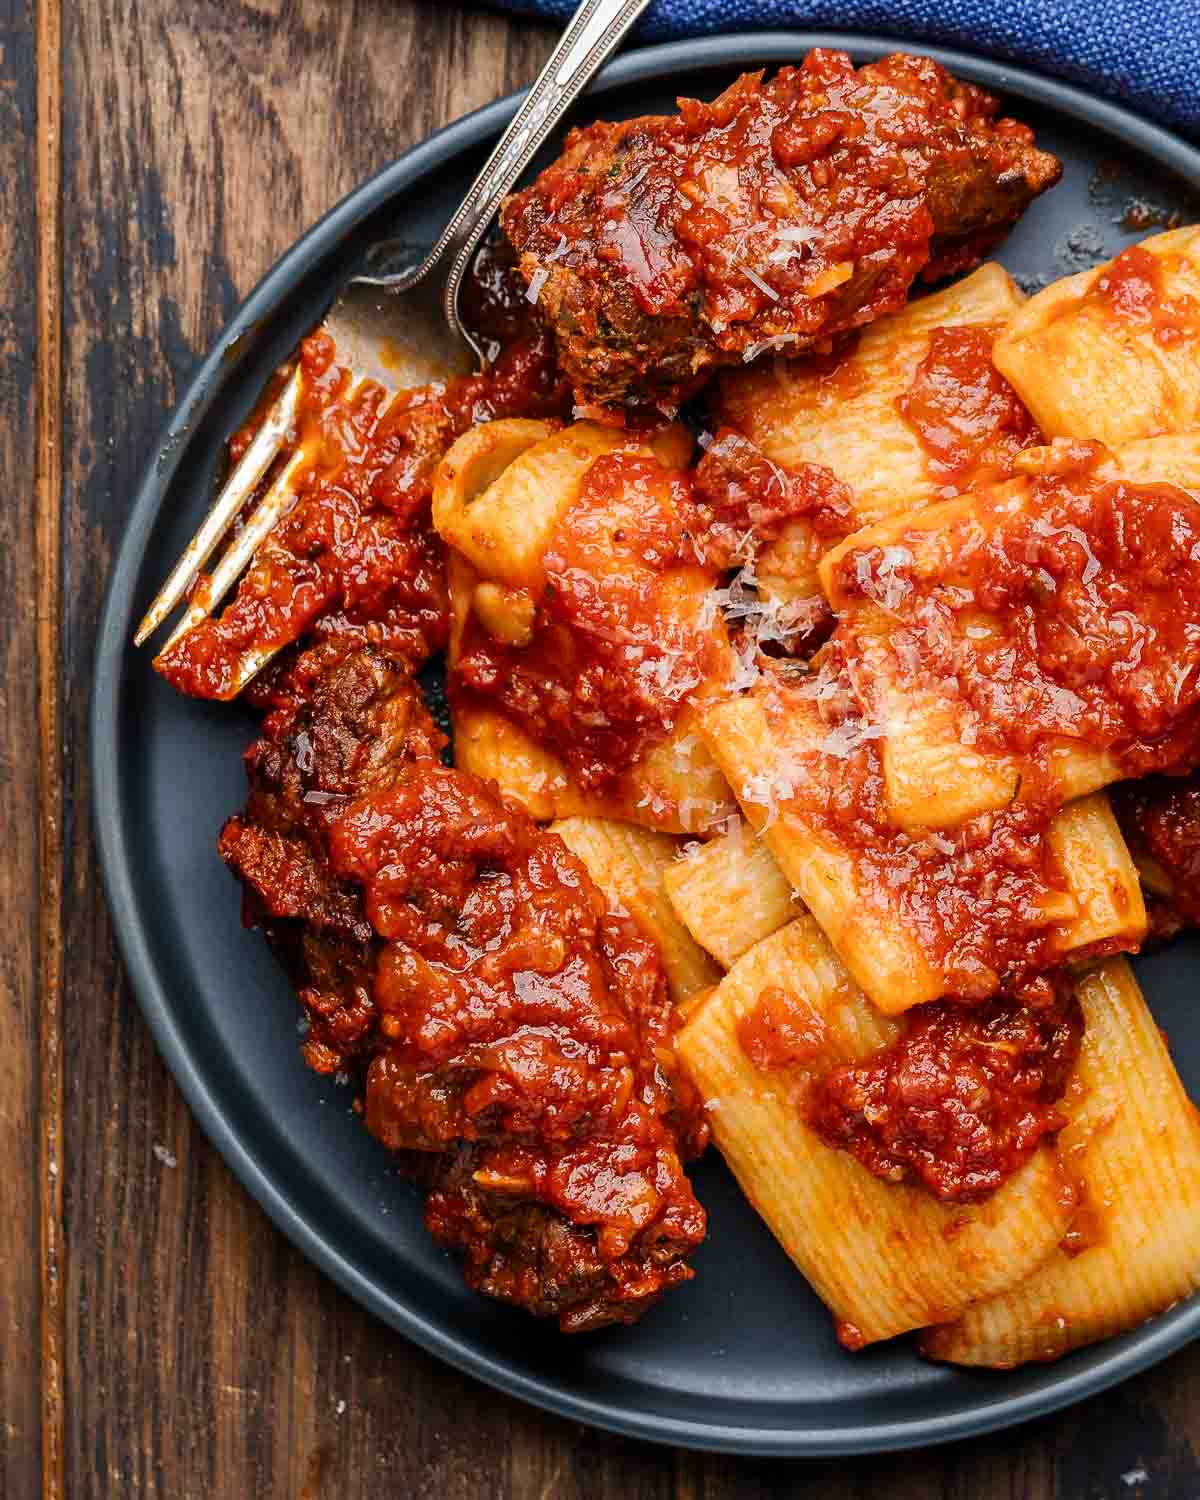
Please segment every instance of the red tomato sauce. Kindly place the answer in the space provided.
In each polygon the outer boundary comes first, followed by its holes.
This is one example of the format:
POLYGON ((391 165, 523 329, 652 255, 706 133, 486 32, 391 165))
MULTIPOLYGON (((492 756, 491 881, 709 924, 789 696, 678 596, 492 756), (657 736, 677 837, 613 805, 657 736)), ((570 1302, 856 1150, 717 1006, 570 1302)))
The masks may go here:
POLYGON ((808 1122, 829 1144, 849 1152, 873 1174, 891 1183, 920 1182, 940 1201, 974 1202, 992 1193, 1024 1165, 1042 1140, 1066 1123, 1056 1107, 1075 1065, 1082 1034, 1082 1015, 1076 1002, 1035 1012, 1000 999, 979 1010, 940 1003, 915 1008, 904 1038, 863 1062, 835 1067, 812 1085, 805 1105, 808 1122))
POLYGON ((581 862, 563 843, 508 806, 487 783, 431 761, 409 767, 390 788, 354 801, 329 829, 330 859, 337 876, 364 888, 366 914, 384 943, 372 987, 382 1045, 367 1074, 366 1119, 373 1133, 394 1150, 481 1141, 490 1147, 476 1166, 477 1185, 551 1206, 575 1223, 597 1226, 601 1254, 615 1261, 645 1232, 695 1245, 704 1237, 704 1217, 681 1167, 680 1154, 697 1155, 708 1139, 701 1109, 674 1062, 675 1020, 657 950, 627 917, 612 913, 581 862))
POLYGON ((1036 479, 1025 498, 997 491, 939 552, 934 577, 922 577, 902 535, 892 547, 856 550, 840 562, 833 591, 837 599, 885 599, 894 622, 890 645, 908 680, 936 682, 943 691, 954 691, 975 713, 979 746, 1037 757, 1052 739, 1069 739, 1119 756, 1128 776, 1190 768, 1200 757, 1200 506, 1186 493, 1167 484, 1141 485, 1103 479, 1094 470, 1103 450, 1083 444, 1084 464, 1069 472, 1036 479))
POLYGON ((1169 348, 1185 340, 1200 337, 1200 302, 1186 294, 1173 298, 1168 295, 1167 276, 1175 256, 1156 256, 1138 244, 1122 251, 1097 279, 1084 298, 1085 304, 1100 304, 1113 319, 1137 329, 1149 329, 1159 346, 1169 348))
POLYGON ((529 645, 517 648, 495 640, 472 616, 465 633, 462 653, 449 680, 452 702, 470 695, 494 704, 567 763, 584 787, 603 788, 671 732, 689 693, 705 679, 714 647, 712 634, 671 602, 682 568, 696 568, 690 527, 693 510, 690 479, 643 454, 619 451, 596 460, 584 477, 579 495, 555 529, 543 559, 546 582, 529 645))
POLYGON ((730 427, 722 427, 708 444, 695 471, 695 537, 707 562, 723 570, 752 561, 761 547, 779 537, 790 521, 803 517, 810 520, 817 534, 832 544, 856 527, 852 491, 823 465, 804 463, 789 468, 768 458, 753 442, 730 427))
POLYGON ((1113 804, 1123 832, 1135 856, 1147 856, 1158 866, 1170 885, 1169 897, 1158 897, 1158 929, 1200 924, 1200 780, 1194 776, 1181 780, 1154 778, 1122 785, 1113 791, 1113 804))
POLYGON ((932 474, 940 483, 943 498, 967 488, 968 484, 1009 477, 1014 456, 1023 449, 1045 441, 1027 409, 991 361, 993 330, 977 327, 941 327, 932 331, 929 351, 915 371, 907 393, 897 399, 897 409, 921 442, 932 474))
MULTIPOLYGON (((570 397, 557 372, 550 336, 538 324, 514 277, 489 253, 483 253, 467 295, 465 316, 490 342, 496 357, 485 373, 401 392, 390 402, 387 391, 370 381, 352 391, 350 372, 337 364, 333 340, 320 330, 303 341, 298 359, 304 377, 295 438, 312 457, 297 481, 298 502, 268 537, 223 613, 202 623, 154 663, 178 691, 221 700, 236 695, 238 664, 245 653, 258 647, 274 650, 309 635, 358 638, 414 669, 445 643, 449 629, 443 548, 429 521, 432 472, 452 442, 473 424, 508 416, 566 415, 570 397)), ((230 442, 230 460, 236 463, 260 424, 261 412, 230 442)), ((208 586, 202 575, 196 592, 208 586)))
POLYGON ((758 997, 755 1005, 737 1021, 736 1032, 740 1046, 755 1067, 765 1070, 810 1064, 820 1056, 827 1043, 828 1031, 824 1019, 803 997, 777 986, 768 986, 758 997))

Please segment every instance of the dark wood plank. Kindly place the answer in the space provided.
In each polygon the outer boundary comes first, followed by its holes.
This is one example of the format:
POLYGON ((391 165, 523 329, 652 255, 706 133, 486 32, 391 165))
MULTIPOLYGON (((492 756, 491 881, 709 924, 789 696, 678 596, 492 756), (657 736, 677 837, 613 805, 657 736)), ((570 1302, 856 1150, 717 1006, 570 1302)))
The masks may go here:
MULTIPOLYGON (((235 1182, 192 1123, 128 995, 113 946, 88 833, 85 719, 90 655, 102 586, 138 470, 176 388, 242 294, 304 227, 371 170, 434 128, 532 77, 552 38, 543 26, 419 0, 80 0, 63 13, 63 274, 62 507, 60 724, 48 741, 61 756, 64 859, 61 926, 71 943, 63 996, 66 1370, 65 1492, 73 1497, 403 1497, 409 1500, 715 1500, 790 1495, 825 1499, 1072 1500, 1191 1500, 1200 1490, 1187 1432, 1200 1428, 1200 1351, 1181 1357, 1131 1388, 1028 1430, 918 1457, 807 1465, 751 1462, 650 1448, 535 1413, 440 1366, 367 1316, 294 1253, 235 1182), (1146 1485, 1125 1483, 1144 1466, 1146 1485)), ((6 683, 19 694, 28 640, 5 633, 6 683)), ((0 553, 17 552, 29 518, 0 512, 0 553)), ((21 1163, 21 1119, 0 1123, 0 1161, 21 1163)), ((20 1412, 21 1374, 0 1362, 2 1410, 20 1412)), ((0 726, 0 769, 17 753, 19 702, 0 726)), ((21 805, 0 803, 0 830, 19 840, 21 805)), ((0 476, 22 446, 4 447, 8 409, 0 403, 0 476)), ((26 1245, 10 1222, 0 1226, 0 1258, 26 1245)), ((0 894, 17 912, 32 899, 25 885, 0 894)), ((35 957, 8 954, 17 984, 35 957)), ((15 1092, 32 1109, 28 1079, 15 1092)), ((0 254, 0 276, 17 274, 0 254)))
POLYGON ((5 501, 0 507, 0 845, 6 853, 0 877, 0 1073, 0 1179, 4 1184, 0 1222, 0 1441, 0 1495, 35 1494, 42 1480, 40 1348, 43 1324, 38 1232, 43 1165, 39 1148, 38 920, 41 903, 39 802, 38 707, 44 669, 53 685, 53 663, 39 654, 37 521, 42 484, 31 459, 40 452, 36 392, 39 298, 39 222, 31 212, 37 175, 34 144, 37 113, 36 20, 31 0, 0 0, 0 491, 5 501))

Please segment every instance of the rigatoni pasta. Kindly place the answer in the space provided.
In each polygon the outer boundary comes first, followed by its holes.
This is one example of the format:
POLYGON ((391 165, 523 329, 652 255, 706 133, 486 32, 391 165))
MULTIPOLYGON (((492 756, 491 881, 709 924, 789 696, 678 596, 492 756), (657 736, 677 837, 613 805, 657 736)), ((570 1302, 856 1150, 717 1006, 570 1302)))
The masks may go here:
MULTIPOLYGON (((873 324, 846 355, 823 364, 778 358, 721 377, 717 415, 747 435, 768 456, 780 464, 821 463, 852 488, 858 520, 866 524, 900 510, 916 509, 938 498, 946 480, 931 471, 928 452, 897 404, 908 391, 916 371, 929 354, 932 335, 938 328, 1000 329, 1020 308, 1025 300, 1004 268, 990 262, 955 284, 913 302, 901 312, 873 324)), ((773 572, 765 557, 760 572, 773 572)))
MULTIPOLYGON (((475 426, 452 446, 435 473, 432 504, 434 525, 445 541, 473 565, 483 579, 536 595, 544 584, 542 558, 559 518, 578 499, 581 480, 597 459, 630 445, 622 430, 581 421, 561 429, 551 422, 507 419, 475 426)), ((670 428, 650 441, 645 451, 657 453, 667 463, 686 461, 691 442, 679 428, 670 428)))
MULTIPOLYGON (((975 462, 953 473, 937 462, 917 410, 908 406, 924 380, 944 384, 947 372, 940 367, 947 356, 961 365, 964 349, 944 350, 944 343, 968 340, 967 358, 976 370, 986 367, 992 338, 1025 300, 1004 269, 990 262, 956 284, 925 297, 869 328, 847 352, 821 363, 777 358, 721 378, 716 416, 746 435, 776 464, 823 464, 850 488, 854 515, 862 525, 899 511, 918 509, 993 467, 998 456, 983 444, 975 462)), ((828 545, 807 518, 796 518, 763 547, 755 567, 762 595, 785 605, 820 598, 817 564, 828 545)))
POLYGON ((716 985, 722 971, 684 926, 667 897, 666 882, 678 861, 678 846, 673 839, 624 822, 577 816, 552 823, 550 827, 584 863, 592 877, 613 902, 625 910, 658 945, 673 999, 679 1003, 716 985))
POLYGON ((699 944, 726 970, 747 950, 788 922, 801 908, 770 849, 740 817, 734 817, 729 830, 705 844, 695 845, 666 869, 663 876, 664 889, 676 913, 699 944))
POLYGON ((783 991, 817 1018, 825 1038, 823 1063, 863 1058, 896 1038, 899 1026, 867 1003, 812 918, 802 915, 745 953, 676 1039, 678 1052, 709 1107, 714 1137, 743 1190, 833 1313, 842 1342, 853 1349, 927 1324, 1022 1281, 1051 1254, 1066 1230, 1070 1213, 1055 1152, 1043 1146, 1008 1183, 979 1206, 940 1204, 921 1188, 882 1182, 844 1152, 827 1146, 803 1120, 800 1104, 812 1070, 800 1067, 763 1073, 751 1064, 738 1039, 738 1025, 768 987, 783 991))
POLYGON ((1187 687, 1192 647, 1187 631, 1165 632, 1177 597, 1191 598, 1200 584, 1200 553, 1182 543, 1185 532, 1200 531, 1200 512, 1189 494, 1152 478, 1158 470, 1200 486, 1200 447, 1187 435, 1132 443, 1116 457, 1081 455, 1067 445, 1029 451, 1016 462, 1027 473, 999 488, 954 498, 914 515, 892 517, 847 539, 822 559, 822 580, 840 617, 839 638, 865 669, 856 676, 863 708, 881 728, 891 817, 902 827, 951 827, 969 817, 1005 806, 1034 783, 1063 800, 1100 789, 1134 770, 1173 769, 1177 730, 1194 708, 1191 691, 1166 696, 1164 733, 1145 734, 1136 705, 1121 725, 1115 708, 1100 704, 1112 728, 1090 732, 1068 663, 1057 668, 1053 645, 1096 630, 1105 613, 1115 618, 1111 651, 1120 650, 1122 632, 1132 629, 1162 671, 1187 687), (1127 576, 1129 557, 1115 539, 1136 529, 1149 566, 1145 579, 1127 576), (1004 685, 1014 678, 1014 660, 1030 680, 1022 701, 1004 685), (1169 570, 1149 558, 1174 550, 1169 570), (979 559, 992 574, 974 577, 979 559), (1121 472, 1126 452, 1133 474, 1121 472))
MULTIPOLYGON (((951 992, 977 999, 1002 988, 1002 974, 978 954, 963 968, 952 913, 973 908, 972 842, 952 841, 934 833, 912 840, 881 825, 861 836, 824 814, 812 788, 837 784, 850 756, 866 758, 873 754, 859 724, 833 731, 823 724, 812 699, 767 680, 749 696, 708 710, 701 729, 751 825, 760 831, 783 873, 820 924, 851 975, 880 1010, 893 1015, 951 992), (891 868, 898 878, 890 880, 878 872, 891 868)), ((1023 918, 1044 945, 1043 964, 1097 947, 1136 948, 1145 934, 1145 912, 1133 863, 1106 802, 1089 799, 1064 806, 1045 826, 1049 857, 1041 879, 1029 878, 1023 918)), ((871 769, 858 767, 867 786, 871 769)), ((987 838, 1006 838, 998 827, 987 838)), ((1003 941, 992 957, 998 963, 1003 941)))
POLYGON ((627 820, 669 834, 699 834, 721 826, 736 812, 736 804, 723 777, 697 731, 696 711, 686 713, 671 738, 650 748, 640 762, 602 792, 591 792, 581 787, 561 758, 547 749, 503 715, 481 704, 456 704, 453 717, 456 763, 484 779, 494 780, 503 792, 539 820, 583 815, 627 820))
POLYGON ((920 1346, 930 1357, 962 1364, 1008 1367, 1033 1359, 1045 1360, 1130 1327, 1159 1312, 1200 1286, 1200 1119, 1180 1083, 1163 1038, 1125 961, 1112 959, 1081 979, 1076 989, 1086 1021, 1074 1088, 1062 1102, 1068 1122, 1059 1136, 1059 1151, 1081 1194, 1077 1230, 1067 1248, 1056 1249, 1036 1271, 1002 1296, 980 1302, 957 1320, 927 1331, 920 1346))
MULTIPOLYGON (((748 1197, 832 1311, 849 1349, 919 1328, 929 1356, 974 1365, 1049 1358, 1149 1315, 1200 1282, 1197 1125, 1124 961, 1095 961, 1142 945, 1149 925, 1142 880, 1161 894, 1173 880, 1140 848, 1138 870, 1103 788, 1150 768, 1186 769, 1200 693, 1189 668, 1200 633, 1200 423, 1183 390, 1197 340, 1162 358, 1154 328, 1112 333, 1111 277, 1155 273, 1175 300, 1189 294, 1194 237, 1162 236, 1143 252, 1028 303, 993 266, 866 332, 855 349, 821 366, 779 359, 724 377, 714 414, 737 430, 714 443, 695 483, 717 518, 724 497, 751 528, 736 537, 737 584, 722 589, 697 537, 696 558, 654 584, 662 628, 715 623, 719 648, 687 682, 679 710, 620 773, 590 785, 569 742, 461 687, 454 700, 458 758, 554 825, 607 893, 657 941, 678 1007, 677 1054, 706 1103, 712 1133, 748 1197), (818 464, 851 486, 852 533, 831 546, 847 507, 777 525, 775 509, 803 489, 797 473, 818 464), (1111 383, 1121 355, 1130 384, 1129 408, 1103 425, 1081 375, 1082 349, 1111 383), (1038 1099, 1037 1132, 1007 1160, 1006 1110, 1018 1137, 1038 1099), (1136 639, 1144 681, 1123 673, 1122 639, 1136 639), (1065 338, 1064 381, 1045 378, 1065 338), (682 852, 670 836, 686 829, 701 838, 682 852)), ((647 514, 696 518, 661 439, 658 457, 614 429, 497 427, 466 446, 458 502, 447 510, 456 665, 482 632, 520 658, 553 615, 571 528, 597 599, 621 572, 646 580, 639 555, 620 551, 647 514), (615 490, 595 481, 612 464, 626 466, 615 490)))
MULTIPOLYGON (((643 663, 651 689, 662 690, 664 679, 674 719, 668 732, 647 744, 643 753, 599 784, 587 785, 567 762, 560 746, 571 738, 560 734, 558 745, 516 720, 492 699, 455 685, 455 676, 471 633, 506 650, 512 663, 533 643, 534 622, 547 586, 544 559, 571 507, 588 505, 579 489, 596 458, 630 450, 618 431, 580 424, 563 432, 542 433, 543 423, 495 422, 475 429, 452 448, 439 473, 434 510, 452 547, 447 567, 452 616, 449 656, 457 764, 489 780, 539 819, 584 815, 621 818, 669 833, 703 832, 721 824, 735 810, 728 789, 696 730, 696 705, 719 690, 731 661, 723 619, 705 602, 714 575, 694 564, 678 566, 662 577, 658 598, 664 637, 674 630, 701 643, 694 670, 682 652, 666 652, 643 663), (492 570, 481 577, 480 562, 492 570)), ((672 428, 655 441, 664 456, 679 457, 680 435, 672 428)), ((660 470, 650 448, 634 447, 633 453, 660 470)), ((592 506, 597 525, 620 525, 592 506)))
POLYGON ((1200 227, 1188 226, 1153 236, 1094 269, 1057 281, 1036 295, 1012 318, 993 348, 996 365, 1015 387, 1047 436, 1094 439, 1111 446, 1160 433, 1178 433, 1200 425, 1200 354, 1196 318, 1200 305, 1200 227))

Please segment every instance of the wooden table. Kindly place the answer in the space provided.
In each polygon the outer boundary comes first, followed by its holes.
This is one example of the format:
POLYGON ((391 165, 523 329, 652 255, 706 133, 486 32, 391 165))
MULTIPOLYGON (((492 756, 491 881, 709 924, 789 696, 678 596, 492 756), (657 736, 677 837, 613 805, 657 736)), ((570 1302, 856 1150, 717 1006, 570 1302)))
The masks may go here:
POLYGON ((371 1318, 309 1266, 271 1226, 197 1130, 154 1048, 120 970, 89 832, 86 716, 99 600, 139 469, 176 391, 241 297, 299 233, 360 180, 430 130, 532 78, 551 41, 547 29, 437 0, 0 0, 0 845, 6 857, 0 880, 0 1182, 0 1497, 168 1497, 179 1500, 396 1496, 400 1500, 665 1500, 786 1495, 824 1500, 1070 1496, 1072 1500, 1200 1498, 1200 1346, 1122 1389, 1021 1431, 917 1456, 831 1463, 762 1463, 663 1450, 596 1433, 528 1409, 446 1369, 371 1318))

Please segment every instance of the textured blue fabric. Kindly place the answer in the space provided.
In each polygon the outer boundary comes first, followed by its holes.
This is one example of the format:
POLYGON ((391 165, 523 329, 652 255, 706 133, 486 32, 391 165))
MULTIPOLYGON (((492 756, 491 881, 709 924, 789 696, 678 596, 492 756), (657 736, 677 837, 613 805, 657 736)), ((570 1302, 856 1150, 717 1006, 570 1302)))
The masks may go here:
MULTIPOLYGON (((1072 80, 1129 105, 1151 119, 1200 137, 1200 0, 655 0, 634 35, 642 41, 760 28, 823 28, 868 32, 959 46, 986 55, 1020 62, 1072 80)), ((507 8, 563 18, 574 12, 578 0, 492 0, 507 8)))

